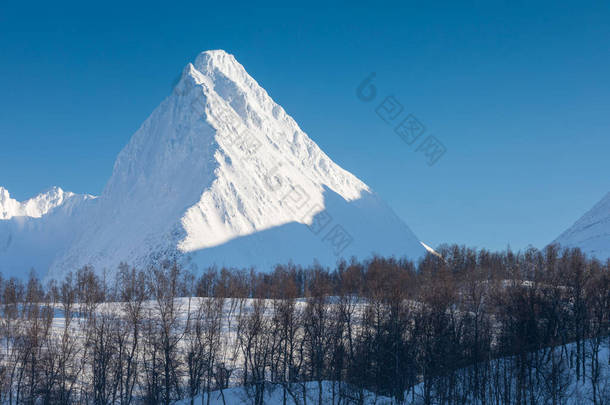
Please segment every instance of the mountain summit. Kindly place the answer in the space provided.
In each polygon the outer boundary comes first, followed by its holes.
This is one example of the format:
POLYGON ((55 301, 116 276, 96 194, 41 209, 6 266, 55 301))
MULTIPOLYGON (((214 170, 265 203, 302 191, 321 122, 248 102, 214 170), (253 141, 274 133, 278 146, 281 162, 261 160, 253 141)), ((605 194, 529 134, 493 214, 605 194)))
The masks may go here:
POLYGON ((267 269, 278 263, 310 264, 316 261, 323 265, 334 265, 340 257, 367 257, 373 254, 405 256, 415 259, 424 254, 425 250, 411 231, 363 182, 337 165, 302 131, 297 124, 244 69, 233 56, 221 50, 203 52, 186 66, 179 81, 171 93, 151 114, 120 153, 115 163, 112 175, 101 196, 88 204, 69 244, 55 254, 50 267, 52 277, 87 264, 112 270, 122 261, 142 267, 162 257, 175 257, 200 267, 214 265, 267 269))

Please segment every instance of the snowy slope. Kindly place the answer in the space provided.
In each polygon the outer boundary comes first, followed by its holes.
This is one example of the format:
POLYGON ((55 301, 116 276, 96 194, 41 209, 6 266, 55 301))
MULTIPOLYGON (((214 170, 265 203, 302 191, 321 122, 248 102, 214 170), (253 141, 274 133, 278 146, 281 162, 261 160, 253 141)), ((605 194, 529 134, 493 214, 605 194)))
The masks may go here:
POLYGON ((567 230, 563 233, 553 242, 565 247, 580 247, 586 254, 596 257, 601 260, 605 260, 610 258, 610 193, 609 193, 590 210, 579 219, 567 230))
POLYGON ((58 253, 68 248, 72 241, 76 230, 82 228, 85 217, 82 213, 91 204, 95 201, 93 196, 76 194, 64 191, 58 187, 54 187, 24 202, 13 200, 6 189, 0 187, 0 255, 0 271, 3 276, 11 276, 24 277, 31 268, 37 270, 39 275, 45 273, 58 253))
POLYGON ((100 197, 88 207, 69 247, 58 252, 51 264, 51 275, 58 276, 65 271, 88 264, 113 271, 122 260, 137 265, 146 265, 160 256, 174 255, 199 267, 215 264, 233 266, 255 266, 263 270, 279 262, 310 264, 317 259, 322 265, 334 265, 339 257, 368 257, 373 253, 419 258, 425 251, 408 227, 360 180, 334 163, 271 98, 231 55, 223 51, 209 51, 200 54, 193 63, 187 65, 176 87, 143 124, 117 158, 112 175, 100 197))

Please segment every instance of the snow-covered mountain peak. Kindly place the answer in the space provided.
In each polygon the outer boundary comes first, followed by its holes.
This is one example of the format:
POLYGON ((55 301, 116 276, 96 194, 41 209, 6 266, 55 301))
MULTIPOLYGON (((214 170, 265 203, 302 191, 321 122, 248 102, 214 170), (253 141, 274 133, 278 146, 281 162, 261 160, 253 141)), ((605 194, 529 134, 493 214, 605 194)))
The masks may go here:
POLYGON ((197 56, 194 62, 194 67, 201 73, 209 77, 212 77, 219 74, 232 81, 237 82, 243 82, 253 80, 247 73, 244 67, 236 60, 234 56, 223 50, 211 50, 202 52, 197 56))
POLYGON ((8 219, 12 217, 16 211, 18 206, 19 206, 19 202, 11 198, 9 191, 5 187, 0 186, 0 219, 8 219))
POLYGON ((248 73, 244 67, 238 62, 234 56, 222 50, 200 52, 193 65, 193 69, 199 74, 200 80, 207 82, 211 88, 239 114, 244 113, 247 105, 251 108, 256 107, 259 111, 274 117, 274 118, 292 121, 292 124, 297 125, 285 112, 283 108, 275 103, 264 88, 252 77, 248 73))
POLYGON ((610 259, 610 193, 607 193, 596 205, 587 212, 553 242, 564 247, 580 247, 584 252, 601 260, 610 259))
POLYGON ((57 207, 61 206, 72 200, 76 197, 80 199, 87 199, 93 197, 86 195, 80 196, 71 192, 67 192, 59 187, 54 186, 31 198, 25 201, 21 202, 11 198, 10 194, 6 188, 0 186, 0 220, 7 220, 16 217, 24 217, 39 218, 45 215, 57 207))
POLYGON ((2 204, 10 198, 10 195, 7 189, 1 186, 0 187, 0 204, 2 204))
MULTIPOLYGON (((172 225, 184 238, 179 243, 180 250, 191 251, 218 245, 235 238, 292 222, 306 223, 324 207, 323 193, 326 187, 350 202, 369 190, 367 186, 350 173, 336 165, 271 98, 232 56, 223 51, 209 51, 199 55, 194 63, 186 66, 179 82, 170 96, 152 113, 118 157, 113 174, 102 196, 117 211, 113 221, 124 215, 130 218, 141 215, 151 216, 151 212, 142 208, 148 206, 155 211, 154 218, 175 218, 176 224, 172 225), (304 191, 316 208, 309 213, 294 213, 283 198, 292 186, 304 191)), ((161 237, 159 229, 167 229, 167 224, 149 220, 150 232, 161 237)))
MULTIPOLYGON (((89 264, 100 269, 114 270, 121 261, 144 267, 160 257, 182 257, 199 266, 220 265, 266 269, 278 263, 312 264, 315 259, 323 265, 334 265, 339 257, 367 257, 372 254, 406 256, 416 259, 426 252, 411 231, 362 181, 333 162, 299 126, 246 71, 233 56, 223 51, 208 51, 198 55, 195 61, 186 65, 179 81, 169 96, 152 112, 117 157, 112 174, 99 199, 78 210, 71 223, 74 229, 65 240, 65 247, 52 259, 51 276, 89 264)), ((15 262, 21 264, 20 257, 16 256, 15 262)))

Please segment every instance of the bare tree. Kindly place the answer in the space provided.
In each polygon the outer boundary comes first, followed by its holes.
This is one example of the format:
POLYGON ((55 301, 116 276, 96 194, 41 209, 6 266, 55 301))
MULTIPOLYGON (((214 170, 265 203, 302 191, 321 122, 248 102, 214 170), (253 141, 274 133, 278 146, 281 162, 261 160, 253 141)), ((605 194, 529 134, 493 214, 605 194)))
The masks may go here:
POLYGON ((176 263, 173 263, 152 268, 149 275, 148 286, 153 301, 146 320, 146 339, 147 347, 144 351, 144 361, 147 377, 146 382, 148 402, 162 403, 168 405, 181 396, 179 357, 178 346, 184 336, 184 331, 180 323, 180 317, 186 309, 187 318, 191 312, 177 299, 184 293, 185 288, 181 281, 180 269, 176 263))

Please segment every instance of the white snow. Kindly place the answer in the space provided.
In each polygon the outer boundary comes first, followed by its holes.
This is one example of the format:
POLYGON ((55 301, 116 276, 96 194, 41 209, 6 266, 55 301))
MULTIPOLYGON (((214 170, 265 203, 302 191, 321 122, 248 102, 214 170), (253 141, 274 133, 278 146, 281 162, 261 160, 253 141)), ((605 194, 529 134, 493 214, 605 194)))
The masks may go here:
MULTIPOLYGON (((232 387, 222 390, 218 390, 210 392, 210 405, 226 405, 253 404, 253 388, 248 389, 242 386, 232 387)), ((304 403, 303 398, 304 392, 307 398, 307 403, 318 404, 318 399, 319 387, 317 382, 296 383, 290 384, 289 388, 299 400, 296 404, 293 398, 288 393, 286 396, 286 404, 291 405, 299 405, 304 403)), ((341 388, 345 389, 345 383, 342 388, 340 383, 329 381, 322 381, 322 400, 324 404, 333 404, 333 398, 335 403, 339 403, 340 391, 341 388)), ((284 403, 283 390, 280 384, 267 384, 268 391, 264 393, 264 403, 268 405, 281 405, 284 403)), ((376 395, 368 390, 363 390, 362 395, 363 405, 393 405, 394 401, 390 398, 380 395, 376 395)), ((196 396, 194 404, 198 404, 207 403, 207 394, 196 396)), ((190 405, 190 399, 186 399, 176 402, 176 405, 190 405)))
MULTIPOLYGON (((69 202, 71 200, 84 197, 71 192, 67 192, 58 187, 53 187, 28 200, 21 202, 11 198, 9 191, 0 185, 0 220, 6 220, 19 216, 35 218, 40 218, 55 208, 69 202)), ((85 198, 91 198, 91 196, 85 196, 85 198)))
MULTIPOLYGON (((227 298, 223 310, 221 321, 221 349, 219 353, 222 362, 233 370, 229 383, 229 388, 222 391, 213 391, 210 396, 211 404, 222 404, 223 395, 226 404, 245 404, 252 403, 252 390, 242 386, 243 354, 241 350, 231 350, 239 345, 238 326, 240 316, 248 317, 252 313, 256 299, 247 299, 227 298)), ((568 378, 565 392, 568 396, 563 403, 573 405, 591 403, 592 387, 589 373, 584 380, 576 380, 574 368, 566 370, 568 378)), ((603 341, 599 348, 600 370, 600 382, 598 395, 606 399, 610 390, 610 365, 605 360, 609 358, 609 348, 603 341)), ((194 312, 208 298, 188 297, 175 298, 180 328, 187 321, 189 311, 194 312)), ((290 384, 290 389, 302 400, 303 392, 306 392, 308 403, 317 403, 319 388, 316 381, 290 384)), ((267 382, 264 402, 271 405, 283 404, 282 385, 267 382)), ((423 381, 404 392, 408 403, 423 404, 423 381), (414 402, 409 401, 414 398, 414 402)), ((125 316, 122 302, 105 302, 97 307, 97 312, 125 316)), ((61 337, 61 332, 65 325, 65 315, 60 304, 56 304, 52 326, 56 335, 61 337)), ((337 396, 340 383, 325 380, 322 384, 323 403, 331 403, 333 389, 337 396)), ((364 404, 394 404, 392 399, 364 390, 364 404)), ((74 317, 70 325, 73 335, 82 336, 81 328, 84 324, 84 319, 79 318, 78 311, 79 304, 75 304, 74 317)), ((502 374, 504 367, 512 367, 511 363, 506 363, 508 358, 490 359, 490 368, 491 376, 496 371, 502 374)), ((571 358, 576 349, 576 343, 568 343, 564 347, 558 346, 553 349, 558 356, 561 352, 571 358)), ((353 322, 358 326, 367 304, 364 299, 356 304, 353 322)), ((263 300, 263 314, 267 317, 272 317, 274 300, 263 300)), ((302 298, 296 301, 296 310, 300 312, 305 311, 306 299, 302 298)), ((156 302, 146 300, 143 307, 155 313, 156 302)), ((539 351, 542 356, 548 358, 551 348, 546 348, 539 351)), ((179 404, 190 404, 189 398, 175 402, 179 404)), ((587 369, 589 369, 591 358, 587 357, 587 369)), ((505 280, 506 284, 516 282, 518 280, 505 280)), ((202 397, 198 395, 196 403, 201 403, 202 397)), ((287 404, 295 404, 289 396, 287 404)), ((592 344, 594 340, 586 340, 586 345, 592 344)), ((473 404, 481 403, 468 398, 473 404)), ((416 301, 412 301, 412 305, 421 305, 416 301)), ((541 370, 531 369, 534 373, 541 370)), ((329 305, 333 305, 331 297, 329 305)), ((203 399, 208 400, 206 395, 203 399)))
MULTIPOLYGON (((143 124, 117 158, 112 175, 100 197, 84 209, 71 242, 52 256, 50 268, 52 277, 87 264, 113 271, 122 260, 135 265, 147 265, 158 257, 173 255, 200 267, 214 265, 267 269, 277 263, 311 264, 316 260, 323 265, 334 265, 340 257, 369 257, 372 253, 418 258, 426 252, 410 229, 360 180, 334 163, 229 53, 218 50, 204 52, 186 66, 176 87, 143 124)), ((13 255, 12 262, 24 259, 13 255)), ((0 252, 0 270, 4 259, 0 252)))
POLYGON ((442 256, 431 247, 425 243, 420 241, 421 245, 425 248, 427 252, 432 254, 442 259, 442 256))
POLYGON ((568 229, 552 242, 558 244, 564 247, 578 247, 587 254, 602 260, 610 259, 610 192, 605 197, 579 219, 568 229))

